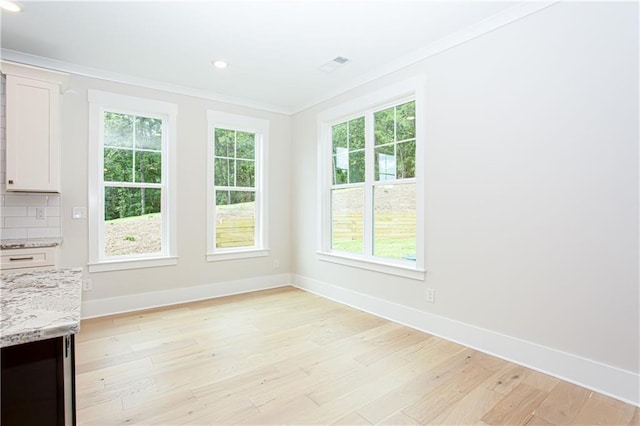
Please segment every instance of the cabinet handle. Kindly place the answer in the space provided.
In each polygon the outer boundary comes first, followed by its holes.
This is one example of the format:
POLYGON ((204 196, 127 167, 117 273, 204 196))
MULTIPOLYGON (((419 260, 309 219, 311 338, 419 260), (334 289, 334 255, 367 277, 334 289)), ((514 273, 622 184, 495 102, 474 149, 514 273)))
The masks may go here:
POLYGON ((25 257, 10 257, 9 261, 19 261, 34 260, 34 256, 29 256, 25 257))
POLYGON ((14 184, 14 180, 8 180, 8 184, 14 184))

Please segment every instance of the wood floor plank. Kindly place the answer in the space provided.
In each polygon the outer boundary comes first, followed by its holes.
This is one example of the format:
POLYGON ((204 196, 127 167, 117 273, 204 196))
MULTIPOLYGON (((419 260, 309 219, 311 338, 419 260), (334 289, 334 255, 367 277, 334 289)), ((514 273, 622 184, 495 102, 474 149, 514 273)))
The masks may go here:
POLYGON ((329 424, 335 421, 351 410, 355 410, 366 405, 388 393, 389 389, 394 389, 412 380, 417 376, 431 368, 428 364, 417 361, 404 364, 402 367, 389 370, 376 370, 381 372, 372 375, 371 381, 363 384, 359 387, 351 386, 351 391, 322 405, 312 413, 304 414, 298 417, 294 420, 298 424, 329 424))
POLYGON ((562 425, 568 425, 573 423, 577 415, 581 411, 589 396, 592 391, 564 382, 559 382, 553 389, 537 409, 535 415, 553 424, 562 425))
POLYGON ((381 338, 376 347, 356 357, 355 360, 364 365, 368 366, 401 350, 420 342, 427 340, 430 336, 416 330, 404 329, 395 335, 387 336, 381 336, 381 338))
POLYGON ((322 345, 334 342, 341 339, 389 323, 380 317, 372 321, 370 314, 358 311, 351 311, 339 316, 332 316, 326 320, 322 321, 318 325, 321 329, 322 333, 318 333, 317 337, 312 338, 314 342, 322 345))
POLYGON ((634 415, 630 421, 629 424, 629 426, 640 426, 640 407, 636 407, 634 411, 634 415))
POLYGON ((452 425, 466 425, 475 424, 501 400, 505 395, 495 390, 487 389, 487 387, 480 386, 467 394, 460 400, 454 404, 433 420, 433 424, 452 425))
MULTIPOLYGON (((479 363, 470 362, 465 368, 458 372, 446 382, 429 392, 418 402, 402 410, 405 414, 414 419, 421 424, 427 424, 431 422, 436 418, 450 409, 469 393, 474 389, 478 387, 485 381, 494 374, 494 371, 488 370, 479 363)), ((475 354, 482 358, 485 354, 475 354)))
POLYGON ((591 393, 575 420, 575 424, 606 425, 626 425, 630 423, 635 413, 635 408, 629 405, 600 394, 591 393))
POLYGON ((276 405, 271 406, 269 410, 257 413, 243 418, 238 422, 233 424, 256 425, 279 424, 296 424, 295 418, 303 414, 313 414, 319 407, 305 395, 300 395, 294 398, 281 401, 276 405))
POLYGON ((87 392, 83 391, 80 395, 79 393, 76 404, 79 409, 87 408, 94 405, 114 400, 118 400, 122 401, 122 398, 146 391, 155 387, 155 383, 152 377, 145 376, 138 379, 116 384, 107 385, 102 389, 91 392, 87 392))
MULTIPOLYGON (((178 350, 184 348, 192 348, 198 343, 194 340, 177 339, 173 340, 168 340, 152 345, 147 345, 146 349, 135 349, 127 344, 128 350, 124 350, 116 352, 107 352, 111 342, 101 342, 101 345, 105 346, 104 355, 102 358, 95 358, 88 361, 83 357, 76 361, 76 370, 77 374, 93 371, 116 365, 147 358, 152 355, 157 355, 178 350)), ((84 348, 79 346, 78 351, 82 352, 84 348)))
POLYGON ((376 424, 395 414, 405 408, 417 402, 431 391, 447 381, 466 365, 471 362, 471 356, 476 352, 471 349, 464 349, 452 356, 447 355, 439 358, 433 354, 428 358, 432 368, 418 375, 408 382, 398 387, 391 389, 382 396, 373 400, 368 404, 358 409, 358 413, 370 422, 376 424))
POLYGON ((262 390, 254 388, 247 392, 247 397, 258 410, 262 412, 268 411, 271 407, 276 406, 282 402, 294 399, 305 392, 313 381, 300 370, 294 370, 273 379, 261 385, 262 390))
POLYGON ((87 319, 81 321, 80 328, 81 332, 76 335, 76 344, 78 344, 92 340, 112 337, 141 330, 136 323, 121 325, 115 325, 110 317, 105 318, 87 319))
POLYGON ((585 390, 554 378, 293 288, 280 288, 270 290, 82 321, 81 330, 77 337, 76 379, 79 425, 299 424, 543 424, 574 421, 589 424, 638 424, 639 414, 633 407, 595 393, 581 404, 585 390))
POLYGON ((526 376, 522 382, 523 383, 546 392, 551 392, 560 381, 559 379, 553 377, 533 370, 529 370, 526 376))
POLYGON ((394 425, 398 426, 407 425, 405 426, 420 425, 415 420, 405 414, 401 412, 398 412, 377 424, 384 425, 394 425))
POLYGON ((530 421, 534 414, 535 410, 548 394, 540 390, 524 384, 519 384, 489 411, 486 415, 481 418, 482 421, 490 425, 523 425, 530 421))
POLYGON ((376 374, 381 375, 392 374, 396 368, 402 367, 390 359, 386 359, 379 364, 379 368, 373 369, 362 366, 347 373, 333 378, 328 381, 324 381, 314 386, 312 390, 306 394, 310 399, 320 406, 347 394, 355 388, 366 386, 376 374))
POLYGON ((231 419, 237 418, 241 416, 246 416, 259 412, 249 401, 241 399, 227 399, 215 401, 208 399, 199 399, 195 398, 183 403, 175 405, 170 405, 161 409, 147 417, 141 419, 133 424, 148 425, 186 425, 229 424, 231 419))
POLYGON ((547 421, 535 415, 533 415, 530 420, 526 423, 526 426, 553 426, 554 424, 547 421))
POLYGON ((525 380, 530 371, 524 367, 511 364, 506 364, 499 372, 489 379, 485 387, 488 389, 499 393, 505 395, 512 391, 514 388, 525 380))
POLYGON ((352 412, 331 423, 331 425, 370 425, 370 423, 355 412, 352 412))
POLYGON ((120 399, 112 399, 107 401, 92 405, 82 409, 77 409, 77 422, 81 425, 111 425, 120 424, 122 420, 122 405, 120 399))

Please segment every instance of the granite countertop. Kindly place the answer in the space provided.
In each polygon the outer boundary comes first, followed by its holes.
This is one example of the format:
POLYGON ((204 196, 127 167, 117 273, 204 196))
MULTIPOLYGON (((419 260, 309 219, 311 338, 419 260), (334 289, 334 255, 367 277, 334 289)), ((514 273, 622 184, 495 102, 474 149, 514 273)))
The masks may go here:
POLYGON ((0 240, 0 249, 11 249, 32 248, 53 247, 61 245, 63 241, 63 237, 57 237, 53 238, 45 238, 23 239, 8 239, 0 240))
POLYGON ((0 347, 4 347, 73 334, 79 332, 82 288, 82 268, 58 268, 29 272, 18 272, 4 273, 0 275, 0 347))

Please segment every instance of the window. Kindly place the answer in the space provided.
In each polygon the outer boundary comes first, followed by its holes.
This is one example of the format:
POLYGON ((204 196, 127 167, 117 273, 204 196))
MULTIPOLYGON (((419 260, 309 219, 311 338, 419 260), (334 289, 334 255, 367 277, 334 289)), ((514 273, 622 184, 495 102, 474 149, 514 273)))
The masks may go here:
POLYGON ((209 127, 208 194, 208 260, 214 261, 267 255, 266 208, 267 204, 266 181, 266 148, 269 125, 268 121, 227 113, 209 111, 208 116, 209 127))
POLYGON ((173 104, 90 90, 89 94, 90 108, 90 271, 95 272, 109 270, 168 265, 176 263, 175 236, 175 203, 173 198, 175 183, 175 167, 174 163, 176 108, 173 104))
POLYGON ((319 115, 321 154, 320 163, 321 201, 322 205, 321 224, 320 259, 419 279, 424 277, 423 215, 423 131, 420 117, 422 84, 416 79, 353 101, 319 115))

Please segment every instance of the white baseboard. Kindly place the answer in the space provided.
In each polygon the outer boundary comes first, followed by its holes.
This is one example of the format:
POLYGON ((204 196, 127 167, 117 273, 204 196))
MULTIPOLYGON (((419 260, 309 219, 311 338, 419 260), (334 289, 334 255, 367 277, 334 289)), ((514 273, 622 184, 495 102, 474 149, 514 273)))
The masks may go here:
POLYGON ((299 275, 294 275, 294 286, 307 291, 375 315, 460 344, 578 385, 633 405, 640 406, 640 374, 628 371, 596 361, 471 325, 370 296, 299 275))
POLYGON ((232 295, 280 287, 289 286, 293 280, 291 274, 278 274, 246 279, 238 280, 167 290, 138 294, 86 301, 82 303, 81 318, 85 319, 152 308, 232 295))

